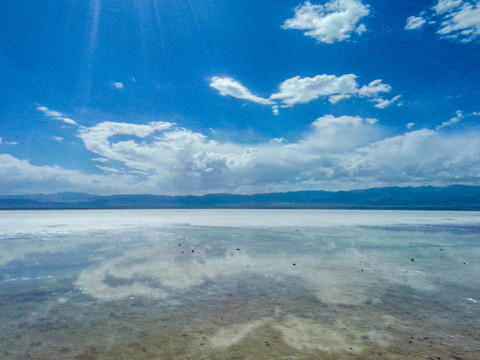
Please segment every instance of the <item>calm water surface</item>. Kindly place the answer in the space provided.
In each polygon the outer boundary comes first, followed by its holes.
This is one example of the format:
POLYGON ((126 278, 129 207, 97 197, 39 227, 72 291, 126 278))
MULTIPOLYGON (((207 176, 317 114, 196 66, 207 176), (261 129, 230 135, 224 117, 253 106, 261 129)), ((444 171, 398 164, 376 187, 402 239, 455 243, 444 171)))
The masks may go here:
POLYGON ((470 212, 276 210, 90 210, 82 211, 0 211, 0 359, 71 359, 82 360, 105 359, 473 359, 480 359, 480 212, 470 212))

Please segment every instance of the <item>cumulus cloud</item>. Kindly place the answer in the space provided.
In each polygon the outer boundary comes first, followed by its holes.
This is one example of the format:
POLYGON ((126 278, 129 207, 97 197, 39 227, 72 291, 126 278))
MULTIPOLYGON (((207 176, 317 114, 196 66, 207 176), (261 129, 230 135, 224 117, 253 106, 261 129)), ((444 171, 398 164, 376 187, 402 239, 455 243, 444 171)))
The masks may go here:
POLYGON ((58 142, 62 142, 64 140, 63 137, 62 137, 54 136, 56 137, 52 137, 52 139, 58 142))
POLYGON ((423 17, 411 16, 407 19, 407 23, 405 27, 406 30, 416 30, 421 28, 426 22, 426 21, 423 17))
POLYGON ((112 85, 117 89, 124 89, 125 86, 124 85, 122 82, 114 82, 112 85))
POLYGON ((147 174, 152 184, 169 184, 161 186, 168 192, 184 192, 188 189, 195 193, 200 188, 206 188, 210 186, 220 185, 222 181, 228 183, 228 179, 224 175, 243 167, 255 155, 255 151, 248 147, 227 143, 220 144, 212 140, 208 140, 206 136, 183 128, 175 127, 173 123, 156 122, 145 125, 140 125, 121 123, 104 122, 90 128, 81 128, 79 135, 87 149, 106 159, 119 161, 131 172, 147 174), (115 135, 133 135, 130 139, 115 141, 115 135), (150 139, 139 141, 150 135, 150 139))
POLYGON ((210 86, 215 89, 219 91, 221 95, 225 96, 229 96, 250 101, 261 104, 267 105, 271 105, 272 103, 270 100, 253 95, 247 88, 237 81, 227 77, 218 77, 216 76, 211 78, 210 86))
MULTIPOLYGON (((86 142, 86 146, 104 158, 119 161, 126 172, 131 174, 144 173, 144 191, 162 193, 200 193, 221 191, 232 192, 248 192, 283 191, 295 189, 318 189, 347 188, 394 185, 466 183, 478 183, 480 179, 480 139, 475 133, 451 135, 434 130, 422 129, 391 137, 385 136, 385 131, 376 119, 348 116, 325 115, 314 121, 309 129, 296 143, 278 139, 254 145, 248 145, 210 140, 204 135, 167 123, 155 129, 144 130, 141 135, 148 133, 152 136, 146 142, 144 138, 117 140, 114 131, 105 132, 102 124, 85 130, 81 136, 97 140, 97 145, 86 142), (103 136, 93 136, 99 132, 103 136)), ((115 125, 109 124, 108 129, 114 129, 115 125)))
MULTIPOLYGON (((441 37, 467 43, 476 40, 480 37, 480 2, 477 0, 438 0, 434 6, 428 9, 426 16, 430 20, 429 24, 437 26, 437 32, 441 37)), ((406 29, 411 30, 421 26, 426 22, 425 17, 417 17, 413 16, 408 18, 406 29), (420 19, 424 19, 423 23, 420 19), (409 23, 411 27, 409 29, 409 23)))
POLYGON ((384 108, 392 104, 400 98, 399 94, 391 100, 386 100, 377 97, 381 93, 387 93, 391 91, 391 86, 378 79, 360 87, 356 80, 357 76, 353 74, 347 74, 339 76, 323 74, 312 77, 307 77, 301 78, 299 75, 284 81, 279 85, 279 91, 268 98, 270 99, 261 98, 254 95, 246 88, 237 81, 230 78, 213 77, 210 86, 218 90, 221 95, 227 95, 265 105, 272 105, 272 111, 274 115, 279 115, 279 104, 283 107, 291 107, 298 104, 304 104, 322 97, 328 98, 329 103, 334 104, 343 99, 347 99, 353 97, 374 98, 372 101, 379 103, 375 106, 379 108, 384 108))
MULTIPOLYGON (((142 125, 111 122, 103 122, 91 127, 78 127, 79 136, 89 151, 98 155, 92 165, 106 173, 101 175, 91 175, 54 166, 38 166, 6 154, 0 154, 0 187, 11 193, 74 191, 107 194, 118 193, 195 194, 218 192, 246 193, 314 189, 338 190, 362 187, 429 184, 444 185, 455 183, 480 184, 480 135, 474 131, 454 133, 431 129, 407 130, 403 135, 387 136, 388 131, 375 119, 356 116, 342 116, 324 115, 315 120, 309 129, 294 142, 277 138, 253 145, 213 140, 203 134, 179 127, 172 123, 155 122, 142 125), (98 162, 114 161, 115 166, 105 167, 98 162)), ((461 119, 461 113, 456 118, 461 119)))
POLYGON ((366 147, 357 150, 354 155, 348 158, 342 165, 349 170, 351 174, 365 181, 376 179, 377 184, 384 185, 397 183, 400 179, 403 184, 419 184, 442 185, 456 183, 470 183, 478 184, 480 173, 480 160, 476 158, 479 154, 480 138, 477 133, 445 134, 426 129, 421 129, 373 143, 366 147))
POLYGON ((295 9, 295 16, 291 19, 286 20, 283 26, 284 29, 294 29, 303 30, 305 35, 313 38, 320 42, 326 43, 330 44, 348 39, 353 32, 360 34, 366 31, 365 25, 359 22, 370 13, 368 7, 359 0, 332 0, 322 5, 315 5, 307 1, 295 9))
POLYGON ((300 104, 307 103, 320 97, 327 97, 330 103, 334 104, 343 99, 349 98, 353 96, 366 97, 374 97, 383 92, 388 92, 392 90, 389 84, 383 84, 381 80, 376 80, 366 85, 360 87, 356 80, 357 76, 353 74, 348 74, 338 77, 334 75, 324 75, 318 75, 312 78, 308 77, 302 78, 299 76, 286 80, 280 84, 278 93, 272 95, 269 99, 282 101, 283 105, 288 107, 300 104))
POLYGON ((71 125, 79 125, 75 121, 71 119, 66 117, 61 113, 57 111, 51 110, 44 106, 39 105, 35 108, 37 108, 37 110, 41 112, 47 117, 55 119, 71 125))
POLYGON ((273 105, 272 107, 272 111, 273 115, 278 116, 279 114, 279 112, 278 105, 273 105))
POLYGON ((447 121, 444 122, 440 125, 435 128, 438 130, 448 126, 455 124, 459 122, 465 117, 461 111, 459 110, 456 111, 456 116, 447 121))
POLYGON ((28 160, 20 160, 9 154, 0 154, 0 187, 6 193, 17 194, 40 193, 51 193, 58 192, 60 188, 63 191, 77 191, 86 192, 94 194, 98 193, 105 194, 140 192, 143 185, 142 180, 130 175, 115 176, 105 175, 89 175, 79 171, 69 170, 61 168, 57 166, 39 166, 31 164, 28 160))

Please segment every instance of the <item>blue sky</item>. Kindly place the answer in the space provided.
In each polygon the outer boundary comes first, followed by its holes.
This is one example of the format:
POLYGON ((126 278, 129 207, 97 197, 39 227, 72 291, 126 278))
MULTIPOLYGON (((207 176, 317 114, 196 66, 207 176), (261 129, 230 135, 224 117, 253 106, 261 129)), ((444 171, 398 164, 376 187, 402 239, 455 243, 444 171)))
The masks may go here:
POLYGON ((216 192, 249 193, 300 190, 339 190, 386 186, 410 186, 464 184, 480 185, 480 2, 476 0, 393 1, 367 0, 296 1, 238 0, 86 0, 15 0, 0 3, 0 193, 9 194, 78 191, 100 194, 131 193, 173 194, 200 194, 216 192))

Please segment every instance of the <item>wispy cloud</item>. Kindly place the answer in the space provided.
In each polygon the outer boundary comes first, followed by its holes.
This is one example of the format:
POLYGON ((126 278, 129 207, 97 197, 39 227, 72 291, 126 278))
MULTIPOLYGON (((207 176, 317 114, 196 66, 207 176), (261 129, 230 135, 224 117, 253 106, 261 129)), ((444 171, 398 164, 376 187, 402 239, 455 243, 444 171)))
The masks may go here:
POLYGON ((467 43, 476 40, 480 37, 480 2, 477 0, 438 0, 436 4, 425 12, 420 17, 412 16, 407 19, 406 30, 414 30, 421 27, 427 22, 432 25, 437 26, 437 32, 441 37, 467 43))
POLYGON ((215 76, 211 78, 210 86, 215 89, 219 91, 221 95, 226 96, 231 96, 240 99, 246 100, 265 105, 269 105, 273 104, 270 100, 254 95, 245 87, 239 82, 231 78, 225 77, 219 77, 215 76))
POLYGON ((17 142, 9 141, 4 141, 0 136, 0 145, 4 144, 7 145, 15 145, 19 144, 17 142))
POLYGON ((374 106, 377 108, 383 109, 388 107, 392 105, 396 102, 401 98, 401 95, 398 95, 389 100, 386 100, 382 98, 378 98, 372 99, 372 101, 378 103, 374 106))
POLYGON ((109 159, 103 158, 95 158, 91 160, 94 161, 102 163, 106 163, 110 161, 109 159))
POLYGON ((71 125, 78 125, 77 122, 71 119, 66 117, 61 113, 57 111, 51 110, 44 106, 38 105, 36 106, 37 110, 41 112, 47 117, 55 119, 71 125))
POLYGON ((322 5, 311 4, 308 0, 303 4, 298 6, 295 10, 295 16, 291 19, 286 20, 283 26, 284 29, 294 29, 303 30, 305 35, 313 38, 320 42, 328 44, 345 40, 349 38, 352 33, 360 34, 366 31, 365 25, 360 23, 361 19, 369 15, 369 8, 359 0, 332 0, 322 5))
POLYGON ((415 16, 411 16, 407 19, 407 23, 405 27, 406 30, 416 30, 422 28, 426 21, 423 17, 415 16))
POLYGON ((98 165, 96 165, 97 168, 104 171, 108 173, 121 173, 121 171, 120 170, 109 167, 102 166, 98 165))

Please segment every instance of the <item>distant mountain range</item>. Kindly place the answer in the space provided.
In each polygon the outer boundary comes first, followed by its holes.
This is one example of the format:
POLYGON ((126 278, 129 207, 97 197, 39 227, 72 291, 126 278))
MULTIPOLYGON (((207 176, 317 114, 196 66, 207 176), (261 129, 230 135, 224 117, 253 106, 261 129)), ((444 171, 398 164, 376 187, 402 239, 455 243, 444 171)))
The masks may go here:
POLYGON ((363 209, 440 209, 480 210, 480 186, 455 185, 446 187, 393 187, 331 192, 327 191, 301 191, 278 193, 269 193, 249 195, 227 194, 211 194, 200 196, 129 195, 122 195, 100 196, 83 193, 67 192, 53 194, 15 195, 0 196, 0 209, 120 209, 181 208, 314 208, 363 209))

